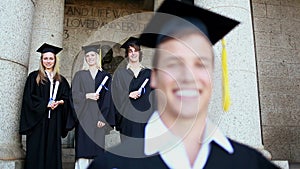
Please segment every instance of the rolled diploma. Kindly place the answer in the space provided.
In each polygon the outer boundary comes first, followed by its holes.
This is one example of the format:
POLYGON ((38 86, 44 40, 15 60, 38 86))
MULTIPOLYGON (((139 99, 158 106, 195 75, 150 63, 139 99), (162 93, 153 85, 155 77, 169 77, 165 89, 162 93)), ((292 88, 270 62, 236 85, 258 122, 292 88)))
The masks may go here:
MULTIPOLYGON (((51 92, 50 95, 50 99, 53 101, 55 101, 58 89, 59 83, 59 81, 56 81, 55 84, 54 93, 53 91, 53 95, 51 98, 51 92)), ((49 110, 48 114, 48 118, 50 118, 51 112, 51 110, 49 110)), ((50 92, 52 91, 51 89, 50 92)))
POLYGON ((59 81, 56 81, 55 84, 54 92, 53 93, 53 97, 52 97, 54 101, 55 101, 58 89, 59 83, 59 81))
POLYGON ((149 80, 147 77, 145 80, 138 90, 139 94, 141 94, 142 90, 145 86, 149 80))
POLYGON ((108 76, 105 76, 103 80, 99 86, 96 91, 96 93, 100 93, 102 89, 102 88, 108 79, 108 76))

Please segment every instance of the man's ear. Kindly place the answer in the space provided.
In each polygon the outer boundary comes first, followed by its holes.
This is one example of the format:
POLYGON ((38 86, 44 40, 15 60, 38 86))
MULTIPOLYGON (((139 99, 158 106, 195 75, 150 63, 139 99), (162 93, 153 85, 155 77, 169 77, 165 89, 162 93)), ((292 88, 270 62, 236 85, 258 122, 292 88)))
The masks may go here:
POLYGON ((156 75, 157 77, 156 73, 157 75, 157 69, 153 68, 155 69, 152 69, 151 74, 150 87, 152 88, 156 88, 157 86, 156 87, 157 84, 156 79, 157 81, 156 75))

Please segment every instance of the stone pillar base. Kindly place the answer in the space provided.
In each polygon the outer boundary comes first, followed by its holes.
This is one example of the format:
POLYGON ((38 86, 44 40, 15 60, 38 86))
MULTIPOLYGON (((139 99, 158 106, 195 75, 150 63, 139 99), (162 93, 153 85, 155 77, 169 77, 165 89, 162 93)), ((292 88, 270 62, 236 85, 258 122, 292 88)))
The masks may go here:
POLYGON ((272 162, 276 165, 282 169, 289 169, 289 166, 288 161, 282 160, 278 161, 280 160, 273 160, 272 162))
POLYGON ((24 160, 0 160, 0 168, 3 169, 23 169, 24 167, 24 160))
POLYGON ((263 145, 261 145, 256 147, 255 146, 256 150, 257 150, 263 154, 267 159, 271 160, 272 158, 271 153, 265 149, 263 145))
POLYGON ((7 145, 5 146, 0 146, 0 160, 8 161, 11 160, 20 159, 24 159, 25 155, 25 151, 22 149, 20 145, 15 145, 11 146, 7 145))
POLYGON ((289 166, 288 161, 284 160, 271 160, 272 158, 272 156, 270 152, 265 149, 264 150, 264 146, 259 146, 259 148, 255 148, 262 153, 266 158, 270 160, 276 165, 282 169, 289 169, 289 166))

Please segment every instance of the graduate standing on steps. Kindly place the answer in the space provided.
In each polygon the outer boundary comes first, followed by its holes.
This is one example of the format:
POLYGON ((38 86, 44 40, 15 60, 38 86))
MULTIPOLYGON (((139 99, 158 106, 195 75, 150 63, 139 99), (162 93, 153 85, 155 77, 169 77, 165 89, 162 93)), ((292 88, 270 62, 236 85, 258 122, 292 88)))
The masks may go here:
POLYGON ((125 57, 128 62, 126 67, 119 67, 115 72, 113 77, 112 88, 113 100, 118 112, 117 117, 116 123, 117 127, 120 131, 122 140, 126 139, 127 137, 140 138, 144 137, 144 128, 148 119, 150 115, 153 111, 153 104, 149 95, 151 94, 150 82, 151 70, 147 68, 140 63, 142 60, 142 53, 140 45, 138 39, 134 37, 131 37, 120 47, 125 49, 125 57))
MULTIPOLYGON (((207 116, 210 101, 213 89, 214 56, 213 45, 220 40, 238 24, 239 22, 217 14, 199 7, 175 0, 165 0, 160 7, 140 37, 140 44, 148 47, 155 48, 155 52, 152 64, 151 86, 159 91, 157 94, 158 109, 153 114, 147 124, 145 130, 145 139, 131 140, 120 145, 112 149, 104 155, 99 157, 91 164, 90 168, 111 168, 125 169, 126 168, 185 169, 276 169, 278 168, 267 159, 260 153, 254 149, 227 138, 220 130, 217 126, 212 123, 207 116)), ((225 90, 224 97, 224 108, 225 112, 229 108, 228 91, 225 90)), ((227 77, 224 75, 224 88, 228 87, 227 77)), ((224 60, 222 60, 225 72, 226 74, 226 65, 224 60)), ((225 52, 222 59, 226 57, 225 52)))
POLYGON ((24 90, 21 113, 20 128, 19 133, 26 136, 26 148, 25 169, 62 169, 61 152, 61 138, 67 135, 65 128, 67 116, 71 109, 69 100, 70 88, 67 81, 58 71, 58 60, 56 55, 63 49, 61 48, 45 43, 36 51, 41 53, 39 70, 31 72, 27 78, 24 90))
POLYGON ((76 73, 72 81, 72 101, 75 113, 69 118, 68 125, 69 129, 75 128, 75 157, 76 161, 75 165, 75 169, 85 169, 96 156, 104 152, 105 131, 115 124, 115 117, 114 106, 112 100, 110 87, 112 78, 110 74, 101 68, 101 59, 99 53, 100 45, 90 45, 88 46, 83 46, 82 48, 84 52, 84 61, 83 68, 76 73))

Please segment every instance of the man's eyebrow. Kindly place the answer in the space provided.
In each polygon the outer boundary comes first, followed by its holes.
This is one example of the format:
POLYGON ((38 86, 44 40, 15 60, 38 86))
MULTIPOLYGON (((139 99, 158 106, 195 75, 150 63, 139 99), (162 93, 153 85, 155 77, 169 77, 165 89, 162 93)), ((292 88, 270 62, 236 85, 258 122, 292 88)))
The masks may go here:
POLYGON ((163 60, 182 60, 178 57, 173 55, 165 55, 167 56, 163 56, 163 60))
POLYGON ((205 62, 213 60, 210 58, 212 57, 201 56, 197 56, 197 60, 200 60, 201 62, 205 62))
MULTIPOLYGON (((175 60, 175 61, 179 60, 178 61, 182 60, 182 58, 178 56, 172 55, 164 55, 166 56, 162 56, 162 60, 167 61, 171 61, 175 60)), ((212 59, 211 57, 203 56, 197 56, 196 55, 195 60, 198 60, 202 62, 207 62, 212 60, 212 59)))

